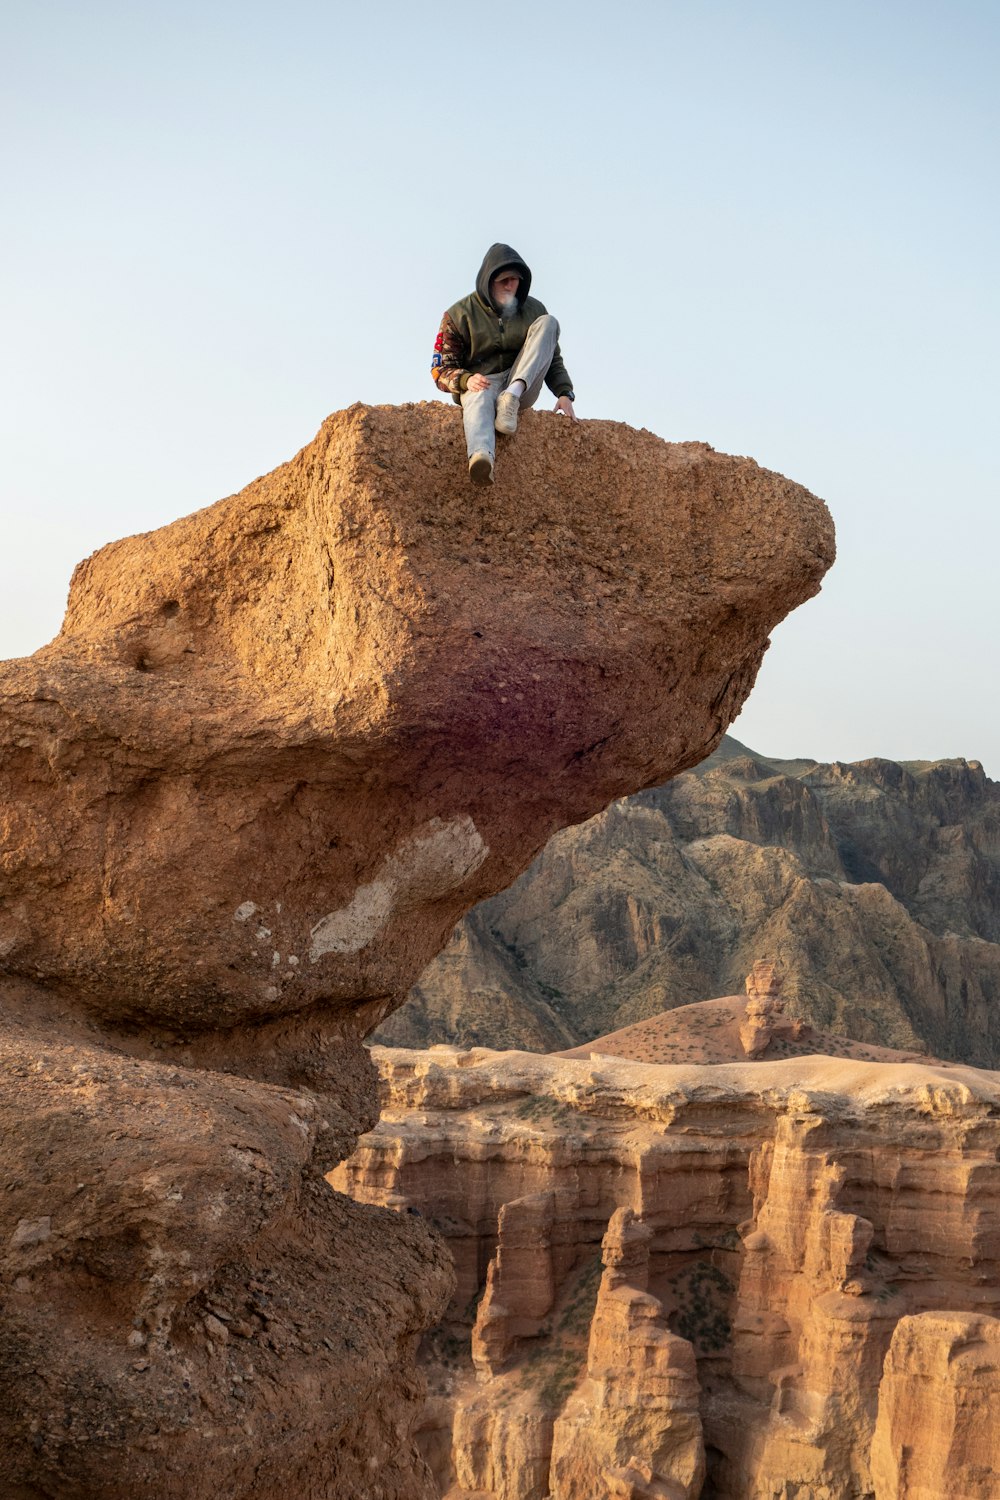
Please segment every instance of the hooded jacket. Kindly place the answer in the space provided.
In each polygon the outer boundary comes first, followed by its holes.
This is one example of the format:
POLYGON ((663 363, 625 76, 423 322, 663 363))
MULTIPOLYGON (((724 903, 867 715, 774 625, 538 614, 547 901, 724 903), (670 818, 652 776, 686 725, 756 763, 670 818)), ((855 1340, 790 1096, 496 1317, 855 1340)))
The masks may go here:
MULTIPOLYGON (((493 375, 509 370, 521 349, 531 323, 548 311, 539 300, 530 296, 531 270, 511 246, 496 242, 487 252, 476 278, 476 290, 450 307, 442 320, 434 347, 431 375, 439 390, 459 402, 472 374, 493 375), (490 295, 490 283, 497 272, 510 267, 520 274, 516 312, 505 316, 490 295)), ((553 359, 544 382, 557 397, 572 394, 573 387, 557 344, 553 359)))

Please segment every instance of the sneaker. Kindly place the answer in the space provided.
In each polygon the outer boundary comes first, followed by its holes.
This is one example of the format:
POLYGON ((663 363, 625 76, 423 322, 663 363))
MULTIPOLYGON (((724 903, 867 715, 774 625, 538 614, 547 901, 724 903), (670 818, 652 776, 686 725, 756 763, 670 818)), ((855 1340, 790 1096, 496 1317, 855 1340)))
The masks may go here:
POLYGON ((517 429, 520 400, 519 396, 509 391, 503 391, 498 398, 496 410, 495 425, 496 430, 502 434, 511 435, 515 433, 517 429))
POLYGON ((472 455, 469 460, 469 475, 474 484, 485 485, 493 482, 493 460, 488 453, 478 452, 472 455))

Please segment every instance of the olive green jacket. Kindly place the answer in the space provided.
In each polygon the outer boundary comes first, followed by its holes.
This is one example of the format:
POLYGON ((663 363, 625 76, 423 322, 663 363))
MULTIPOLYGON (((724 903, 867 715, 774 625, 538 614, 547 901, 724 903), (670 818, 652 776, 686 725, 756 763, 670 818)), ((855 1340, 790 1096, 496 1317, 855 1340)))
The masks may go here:
MULTIPOLYGON (((532 322, 547 311, 543 303, 529 295, 531 270, 510 246, 499 243, 489 249, 477 276, 476 290, 449 308, 442 320, 435 345, 431 373, 437 388, 459 402, 472 374, 492 375, 508 370, 521 350, 532 322), (508 267, 515 268, 521 276, 516 312, 504 317, 489 295, 490 282, 497 272, 508 267)), ((557 345, 553 359, 545 378, 547 386, 556 396, 573 395, 573 386, 557 345)))

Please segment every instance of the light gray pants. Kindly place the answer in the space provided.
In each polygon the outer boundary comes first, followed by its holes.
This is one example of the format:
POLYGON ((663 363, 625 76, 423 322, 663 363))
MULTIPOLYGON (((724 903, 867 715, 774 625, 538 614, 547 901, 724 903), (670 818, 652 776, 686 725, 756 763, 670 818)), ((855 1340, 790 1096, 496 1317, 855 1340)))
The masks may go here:
POLYGON ((461 397, 468 454, 485 453, 494 458, 496 435, 494 424, 498 395, 515 379, 522 379, 527 386, 520 400, 521 410, 531 407, 538 399, 558 341, 559 325, 553 316, 546 314, 534 320, 530 326, 525 341, 510 370, 487 376, 489 389, 473 392, 465 391, 461 397))

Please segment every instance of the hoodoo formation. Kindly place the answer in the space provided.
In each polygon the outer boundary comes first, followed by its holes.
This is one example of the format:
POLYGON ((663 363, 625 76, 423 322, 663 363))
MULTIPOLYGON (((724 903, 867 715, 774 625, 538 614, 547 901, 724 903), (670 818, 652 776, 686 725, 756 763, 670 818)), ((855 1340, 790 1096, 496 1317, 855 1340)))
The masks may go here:
MULTIPOLYGON (((333 1194, 322 1179, 376 1120, 375 1075, 361 1038, 398 1005, 464 910, 510 883, 554 830, 695 764, 712 749, 748 694, 774 624, 817 589, 834 552, 826 507, 797 485, 746 460, 601 422, 570 426, 531 412, 492 489, 469 492, 457 411, 437 405, 343 411, 292 461, 233 496, 161 530, 107 546, 76 569, 63 630, 51 646, 2 668, 0 923, 4 1054, 0 1421, 6 1492, 21 1500, 319 1496, 363 1500, 424 1500, 435 1486, 410 1437, 420 1398, 412 1350, 448 1300, 452 1274, 443 1242, 422 1220, 333 1194)), ((666 1392, 693 1390, 690 1366, 611 1270, 642 1250, 625 1221, 606 1261, 605 1325, 617 1338, 648 1343, 666 1392)), ((608 1391, 596 1444, 617 1462, 628 1445, 619 1397, 608 1391)), ((696 1465, 690 1412, 676 1444, 696 1465)))

